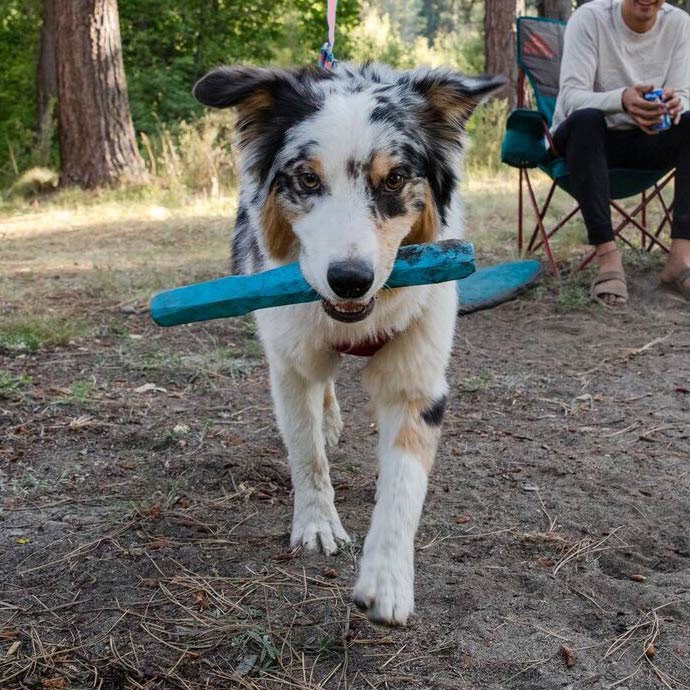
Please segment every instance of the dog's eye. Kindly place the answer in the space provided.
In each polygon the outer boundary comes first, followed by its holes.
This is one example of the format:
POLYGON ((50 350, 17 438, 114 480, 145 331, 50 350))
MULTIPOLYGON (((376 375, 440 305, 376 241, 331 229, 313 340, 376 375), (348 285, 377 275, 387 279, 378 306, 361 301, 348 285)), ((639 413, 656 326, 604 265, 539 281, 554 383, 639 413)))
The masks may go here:
POLYGON ((305 172, 300 175, 298 179, 301 187, 305 190, 310 191, 314 191, 318 189, 321 184, 319 177, 315 173, 309 172, 305 172))
POLYGON ((386 179, 384 184, 386 191, 392 192, 396 192, 401 190, 404 185, 405 181, 405 177, 398 173, 390 173, 386 179))

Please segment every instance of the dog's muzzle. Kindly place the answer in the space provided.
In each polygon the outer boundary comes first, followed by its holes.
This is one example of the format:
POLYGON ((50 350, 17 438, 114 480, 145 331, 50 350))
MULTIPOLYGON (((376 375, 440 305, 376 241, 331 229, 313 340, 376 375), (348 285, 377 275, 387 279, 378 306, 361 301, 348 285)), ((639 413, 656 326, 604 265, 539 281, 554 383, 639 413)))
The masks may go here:
POLYGON ((373 267, 366 261, 359 259, 349 259, 331 263, 328 268, 327 279, 329 286, 335 295, 344 298, 342 302, 323 300, 323 308, 330 317, 340 321, 350 323, 360 321, 369 316, 374 307, 374 298, 364 303, 356 300, 366 294, 373 284, 375 276, 373 267))

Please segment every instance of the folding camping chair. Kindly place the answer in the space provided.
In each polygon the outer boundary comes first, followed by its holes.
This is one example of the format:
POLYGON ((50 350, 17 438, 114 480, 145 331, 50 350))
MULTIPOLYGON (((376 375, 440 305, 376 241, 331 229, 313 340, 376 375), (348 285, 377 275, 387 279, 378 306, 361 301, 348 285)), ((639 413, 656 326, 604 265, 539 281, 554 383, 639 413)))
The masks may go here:
MULTIPOLYGON (((572 196, 566 162, 553 148, 549 130, 553 117, 559 85, 559 77, 566 23, 556 20, 533 17, 520 17, 517 21, 517 47, 518 79, 517 108, 508 117, 505 136, 502 145, 502 161, 519 169, 518 228, 518 251, 523 255, 524 201, 525 189, 537 220, 527 244, 527 252, 535 252, 543 246, 554 276, 558 276, 558 269, 549 241, 579 210, 579 205, 548 230, 544 227, 544 220, 557 185, 572 196), (544 203, 539 206, 529 172, 530 168, 539 168, 550 178, 551 184, 544 203), (525 108, 526 92, 525 75, 532 87, 536 110, 525 108)), ((670 228, 672 205, 667 203, 661 192, 674 177, 674 171, 658 170, 610 169, 611 208, 621 215, 622 219, 614 229, 615 235, 631 248, 635 245, 623 235, 623 230, 633 225, 641 234, 641 246, 649 252, 656 245, 668 253, 668 248, 659 237, 667 223, 670 228), (654 199, 658 200, 663 214, 661 222, 654 228, 648 225, 648 206, 654 199), (640 194, 642 200, 629 214, 617 201, 640 194)), ((584 268, 595 256, 592 251, 579 267, 584 268)))

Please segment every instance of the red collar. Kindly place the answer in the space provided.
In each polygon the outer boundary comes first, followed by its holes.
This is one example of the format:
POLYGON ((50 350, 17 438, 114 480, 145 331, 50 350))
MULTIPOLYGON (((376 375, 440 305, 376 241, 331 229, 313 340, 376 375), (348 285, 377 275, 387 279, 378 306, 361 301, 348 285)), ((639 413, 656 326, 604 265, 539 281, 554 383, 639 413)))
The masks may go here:
POLYGON ((382 334, 375 338, 371 338, 362 342, 353 345, 341 344, 335 345, 333 349, 342 354, 346 354, 363 357, 370 357, 377 353, 385 344, 389 342, 390 337, 382 334))

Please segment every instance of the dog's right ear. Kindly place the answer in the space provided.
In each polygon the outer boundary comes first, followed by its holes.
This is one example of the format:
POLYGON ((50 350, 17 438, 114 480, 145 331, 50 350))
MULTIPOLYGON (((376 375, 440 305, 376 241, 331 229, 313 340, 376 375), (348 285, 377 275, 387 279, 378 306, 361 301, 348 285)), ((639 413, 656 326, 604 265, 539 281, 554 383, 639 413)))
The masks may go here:
POLYGON ((317 111, 323 102, 324 94, 318 87, 318 82, 334 78, 333 73, 318 67, 309 67, 297 70, 287 69, 271 69, 240 66, 236 67, 220 67, 211 71, 194 85, 193 94, 202 104, 218 108, 236 107, 238 111, 237 129, 240 147, 246 150, 254 149, 253 164, 262 183, 267 179, 275 156, 283 145, 288 130, 317 111))
POLYGON ((271 105, 271 93, 282 87, 288 86, 289 76, 287 72, 254 67, 229 67, 223 66, 212 70, 196 83, 192 92, 195 98, 201 103, 208 106, 219 108, 223 108, 246 105, 248 99, 263 101, 264 107, 271 105))

